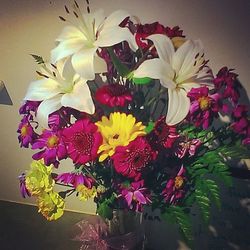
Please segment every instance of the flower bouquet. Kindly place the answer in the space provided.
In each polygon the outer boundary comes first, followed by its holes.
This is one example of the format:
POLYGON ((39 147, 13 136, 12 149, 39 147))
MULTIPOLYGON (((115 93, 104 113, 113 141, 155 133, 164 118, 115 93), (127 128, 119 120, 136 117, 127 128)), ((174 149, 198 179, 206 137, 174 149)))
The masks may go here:
POLYGON ((250 141, 250 124, 247 115, 248 109, 238 101, 241 87, 233 70, 223 67, 217 74, 213 74, 204 53, 203 45, 200 40, 191 40, 185 37, 182 30, 178 26, 171 28, 156 22, 148 24, 141 24, 139 19, 122 10, 117 10, 106 18, 102 10, 91 12, 88 4, 86 13, 82 12, 78 2, 74 2, 72 8, 65 6, 66 17, 59 16, 61 20, 67 24, 56 40, 56 46, 51 52, 51 60, 44 60, 41 56, 32 55, 41 68, 37 72, 39 78, 30 84, 20 111, 22 119, 18 129, 20 146, 36 150, 30 170, 20 176, 20 186, 23 197, 32 195, 36 197, 39 210, 49 221, 57 219, 63 215, 66 197, 73 194, 83 201, 93 198, 97 206, 96 213, 105 219, 112 219, 114 212, 118 210, 142 212, 144 207, 149 206, 153 209, 160 209, 163 218, 178 224, 181 231, 187 240, 192 240, 190 208, 197 203, 204 221, 208 222, 210 206, 215 203, 220 208, 220 200, 218 183, 222 181, 231 186, 231 178, 227 159, 246 158, 250 155, 247 146, 250 141), (60 172, 60 163, 67 158, 73 160, 70 172, 60 172), (66 189, 59 192, 54 191, 56 184, 61 185, 66 189))

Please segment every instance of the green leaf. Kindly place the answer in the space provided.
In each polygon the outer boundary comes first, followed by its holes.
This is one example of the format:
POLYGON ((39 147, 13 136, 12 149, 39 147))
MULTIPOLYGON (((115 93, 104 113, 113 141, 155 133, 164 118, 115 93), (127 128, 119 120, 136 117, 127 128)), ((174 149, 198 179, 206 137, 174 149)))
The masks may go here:
POLYGON ((194 191, 195 195, 196 201, 199 206, 200 209, 204 220, 207 224, 210 216, 210 202, 207 196, 206 195, 206 191, 205 193, 203 188, 203 191, 200 186, 197 186, 195 192, 194 191))
POLYGON ((148 135, 154 128, 155 123, 150 121, 145 129, 145 131, 148 135))
POLYGON ((215 203, 217 207, 218 208, 220 209, 221 208, 221 204, 219 192, 219 188, 215 181, 210 179, 206 179, 205 181, 204 179, 204 184, 206 187, 211 197, 215 203))
POLYGON ((130 72, 129 68, 125 65, 121 63, 121 62, 115 54, 113 50, 110 48, 108 48, 108 51, 112 61, 115 67, 115 68, 119 74, 119 75, 123 77, 127 77, 128 76, 130 72))
POLYGON ((150 83, 152 80, 152 79, 148 77, 140 78, 135 78, 133 77, 132 79, 135 84, 142 85, 150 83))
POLYGON ((45 63, 42 57, 37 55, 31 54, 30 54, 35 60, 37 64, 44 64, 45 63))
POLYGON ((110 219, 108 220, 112 219, 113 214, 113 210, 112 209, 109 205, 110 205, 110 201, 108 200, 106 200, 100 204, 99 205, 97 209, 97 214, 98 214, 103 218, 110 219))

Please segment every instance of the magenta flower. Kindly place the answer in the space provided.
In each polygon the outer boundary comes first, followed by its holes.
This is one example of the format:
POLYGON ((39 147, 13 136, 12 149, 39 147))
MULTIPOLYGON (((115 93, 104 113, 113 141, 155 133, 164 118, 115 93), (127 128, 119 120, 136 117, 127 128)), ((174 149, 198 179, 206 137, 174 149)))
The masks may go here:
POLYGON ((42 149, 42 151, 40 151, 32 156, 33 159, 38 160, 43 158, 44 160, 45 165, 49 166, 50 164, 54 164, 55 167, 58 167, 59 163, 59 161, 66 158, 67 154, 66 147, 62 139, 61 133, 60 131, 56 132, 51 131, 47 130, 44 130, 37 140, 33 143, 32 148, 33 149, 42 149))
POLYGON ((214 117, 218 117, 219 107, 220 109, 219 101, 220 97, 218 93, 217 93, 210 95, 209 93, 209 89, 206 87, 202 87, 198 88, 192 88, 190 92, 189 92, 187 96, 190 97, 191 102, 190 111, 190 118, 192 122, 193 122, 196 127, 201 126, 205 129, 207 129, 212 122, 214 117))
POLYGON ((88 119, 79 120, 74 124, 70 127, 63 130, 63 134, 64 140, 67 145, 67 151, 70 158, 76 163, 84 164, 97 158, 97 153, 98 149, 102 142, 102 136, 98 131, 98 127, 94 124, 88 119))
POLYGON ((18 139, 21 147, 23 147, 28 148, 30 144, 32 145, 34 141, 37 137, 37 135, 34 131, 34 130, 29 121, 29 120, 28 116, 24 116, 21 121, 18 127, 17 133, 19 133, 18 139))
POLYGON ((149 135, 149 141, 153 148, 160 151, 163 149, 171 149, 175 146, 174 145, 180 136, 177 132, 177 130, 175 126, 171 126, 167 125, 165 121, 165 117, 161 117, 156 123, 154 128, 153 130, 149 135))
POLYGON ((113 161, 115 170, 119 173, 126 177, 133 178, 136 180, 140 179, 143 170, 152 160, 156 158, 156 154, 152 149, 151 147, 143 137, 137 137, 134 141, 130 142, 127 146, 120 146, 116 147, 115 154, 111 157, 113 161))
POLYGON ((131 183, 130 187, 127 188, 123 188, 121 191, 121 196, 124 198, 127 205, 129 209, 141 212, 142 210, 142 206, 148 204, 149 204, 153 201, 151 201, 149 191, 144 187, 144 181, 142 180, 140 181, 139 181, 131 183))
POLYGON ((185 174, 185 170, 183 166, 182 166, 177 174, 174 178, 169 179, 163 191, 162 190, 162 194, 164 197, 165 202, 169 203, 170 204, 176 204, 178 200, 182 198, 184 196, 184 192, 183 188, 185 179, 184 174, 185 174))
POLYGON ((198 139, 194 139, 190 140, 186 139, 186 140, 180 142, 176 152, 177 157, 181 159, 182 158, 186 155, 192 156, 195 155, 197 148, 201 145, 201 141, 198 139))
POLYGON ((229 69, 226 67, 222 67, 224 68, 220 69, 214 80, 215 88, 221 92, 222 98, 229 98, 235 104, 238 102, 240 94, 239 93, 239 88, 241 88, 241 87, 236 80, 238 75, 232 72, 233 70, 234 69, 229 69))
POLYGON ((37 109, 41 102, 39 101, 25 101, 19 109, 19 114, 27 114, 27 115, 31 113, 29 112, 33 112, 36 113, 37 109))
POLYGON ((132 101, 132 96, 130 92, 125 86, 118 84, 111 84, 103 86, 96 91, 95 96, 96 100, 102 104, 106 105, 110 107, 114 107, 119 106, 123 107, 128 102, 132 101))
POLYGON ((25 197, 28 196, 30 197, 31 195, 29 191, 26 186, 25 179, 26 177, 24 173, 22 173, 22 174, 18 176, 20 185, 20 191, 23 198, 27 198, 25 197))
POLYGON ((84 185, 88 188, 91 189, 93 185, 94 182, 93 179, 85 175, 81 172, 74 172, 70 173, 63 173, 58 175, 55 180, 58 182, 65 183, 63 184, 69 185, 69 184, 74 186, 75 188, 79 185, 84 185))

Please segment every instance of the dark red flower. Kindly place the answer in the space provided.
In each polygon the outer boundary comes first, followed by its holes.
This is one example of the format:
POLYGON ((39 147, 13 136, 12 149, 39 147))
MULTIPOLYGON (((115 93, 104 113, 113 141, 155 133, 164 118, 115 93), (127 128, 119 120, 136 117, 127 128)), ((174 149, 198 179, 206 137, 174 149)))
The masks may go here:
POLYGON ((113 160, 115 170, 119 173, 125 176, 130 178, 134 178, 136 180, 140 179, 143 170, 148 164, 150 162, 156 157, 156 153, 152 150, 150 146, 147 142, 143 137, 137 137, 134 141, 130 142, 127 146, 120 146, 116 147, 115 154, 111 157, 113 160))
POLYGON ((120 106, 124 106, 127 102, 132 101, 132 96, 130 92, 125 86, 118 84, 108 84, 110 85, 106 85, 100 88, 96 91, 95 96, 96 100, 102 104, 106 105, 110 107, 120 106))
POLYGON ((186 37, 183 35, 183 31, 182 29, 181 31, 179 26, 174 26, 173 28, 167 27, 166 28, 166 34, 169 38, 178 37, 186 37))
POLYGON ((233 70, 234 69, 229 69, 226 67, 222 67, 224 68, 220 69, 214 80, 215 88, 218 89, 216 90, 221 92, 222 98, 227 98, 233 102, 235 104, 237 103, 240 95, 239 92, 239 88, 240 90, 241 86, 237 81, 237 77, 238 75, 232 72, 233 70))
POLYGON ((86 163, 97 158, 97 152, 99 147, 102 142, 102 137, 98 130, 97 126, 90 121, 87 117, 86 119, 79 120, 74 124, 70 127, 63 130, 63 137, 65 142, 67 146, 67 151, 69 156, 73 161, 75 163, 85 164, 86 163))

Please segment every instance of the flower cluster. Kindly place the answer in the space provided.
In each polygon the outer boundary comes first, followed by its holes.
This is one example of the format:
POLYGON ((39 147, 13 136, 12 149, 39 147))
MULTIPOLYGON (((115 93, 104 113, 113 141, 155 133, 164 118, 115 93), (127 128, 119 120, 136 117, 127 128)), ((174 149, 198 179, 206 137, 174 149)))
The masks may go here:
MULTIPOLYGON (((37 150, 33 156, 34 160, 29 171, 19 177, 22 196, 37 196, 39 211, 49 220, 57 219, 63 214, 64 198, 74 193, 83 201, 93 197, 97 205, 97 213, 106 217, 108 211, 115 209, 123 209, 141 212, 146 205, 159 208, 163 214, 168 214, 178 208, 178 213, 190 211, 186 208, 194 203, 206 202, 209 195, 217 199, 217 184, 209 176, 218 176, 225 180, 230 179, 228 166, 224 159, 234 152, 243 157, 250 141, 250 122, 247 116, 248 108, 239 102, 240 86, 233 70, 224 67, 215 76, 208 64, 201 41, 186 38, 178 26, 171 28, 156 22, 149 24, 141 24, 128 13, 122 10, 116 11, 106 18, 102 11, 83 14, 75 1, 74 17, 57 38, 57 45, 51 52, 51 60, 45 61, 41 56, 33 56, 42 68, 38 72, 40 79, 30 84, 20 111, 22 118, 18 129, 20 146, 37 150), (61 159, 72 159, 72 168, 70 172, 55 174, 53 168, 60 172, 61 159), (52 189, 56 183, 65 186, 65 190, 58 194, 52 189)), ((62 21, 67 22, 66 18, 60 17, 62 21)), ((68 15, 70 10, 66 8, 68 15)))

